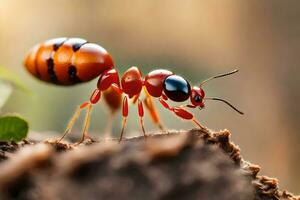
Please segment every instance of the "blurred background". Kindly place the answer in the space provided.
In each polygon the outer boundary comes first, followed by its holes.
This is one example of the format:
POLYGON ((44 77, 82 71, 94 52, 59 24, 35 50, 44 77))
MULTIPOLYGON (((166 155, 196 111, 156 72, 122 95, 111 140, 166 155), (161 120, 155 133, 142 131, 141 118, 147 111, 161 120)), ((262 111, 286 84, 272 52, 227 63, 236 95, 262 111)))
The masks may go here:
MULTIPOLYGON (((121 72, 134 65, 139 67, 144 74, 155 68, 165 68, 185 77, 194 84, 198 84, 205 78, 237 68, 241 73, 211 82, 204 87, 208 96, 224 97, 246 113, 243 117, 219 102, 207 102, 205 110, 193 112, 205 126, 215 130, 227 128, 232 131, 232 140, 241 147, 244 158, 262 167, 262 174, 280 179, 280 187, 300 194, 300 122, 300 75, 300 61, 299 57, 300 47, 300 1, 294 0, 287 1, 275 0, 260 1, 218 0, 206 1, 198 0, 176 1, 172 0, 160 1, 85 0, 54 0, 50 1, 38 0, 0 0, 0 64, 15 73, 33 93, 29 94, 15 90, 2 112, 18 112, 29 120, 32 132, 62 132, 66 124, 77 105, 88 99, 96 84, 96 80, 73 87, 61 87, 40 82, 25 71, 22 65, 23 59, 28 50, 35 44, 51 38, 60 37, 81 37, 104 47, 113 55, 117 69, 121 72)), ((100 137, 106 127, 108 111, 101 102, 94 111, 92 121, 91 132, 100 137)), ((191 123, 182 121, 158 105, 162 120, 170 129, 186 129, 194 127, 191 123)), ((131 106, 130 115, 126 134, 140 134, 136 108, 131 106)), ((119 135, 121 118, 119 115, 114 121, 113 136, 119 135)), ((150 119, 146 117, 146 129, 154 132, 157 128, 150 123, 150 119)), ((81 121, 74 128, 80 130, 81 121)))

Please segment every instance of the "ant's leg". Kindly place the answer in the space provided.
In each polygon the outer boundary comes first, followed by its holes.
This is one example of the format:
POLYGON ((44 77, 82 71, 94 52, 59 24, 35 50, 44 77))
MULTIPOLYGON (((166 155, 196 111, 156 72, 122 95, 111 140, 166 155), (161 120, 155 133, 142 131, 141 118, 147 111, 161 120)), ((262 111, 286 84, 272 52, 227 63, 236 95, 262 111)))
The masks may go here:
POLYGON ((88 130, 90 123, 91 114, 92 108, 92 104, 88 104, 88 106, 86 114, 84 121, 82 133, 82 137, 81 140, 76 144, 81 144, 84 140, 88 138, 92 140, 93 142, 93 140, 88 134, 88 130))
POLYGON ((134 105, 137 101, 138 99, 139 101, 140 94, 133 96, 132 99, 132 104, 134 105))
POLYGON ((99 89, 95 89, 90 98, 90 103, 87 104, 87 110, 86 115, 84 121, 82 132, 82 136, 81 140, 77 143, 77 145, 82 143, 85 139, 89 139, 93 141, 94 141, 88 134, 88 130, 90 123, 91 113, 92 109, 92 105, 97 103, 100 100, 101 96, 101 91, 99 89))
POLYGON ((123 119, 122 124, 122 128, 119 140, 120 143, 122 141, 123 135, 127 120, 128 112, 128 99, 126 95, 123 100, 122 111, 123 119))
POLYGON ((179 117, 186 120, 190 120, 200 128, 203 130, 207 130, 207 128, 200 124, 200 122, 194 117, 192 113, 188 112, 188 111, 181 107, 170 107, 167 102, 160 98, 159 99, 160 103, 167 109, 174 113, 179 117))
POLYGON ((144 137, 146 139, 147 136, 145 131, 143 118, 144 114, 143 104, 142 101, 141 102, 139 98, 138 101, 138 112, 140 119, 140 125, 141 125, 144 137))
POLYGON ((158 113, 155 107, 153 102, 153 98, 151 97, 146 89, 144 89, 146 97, 144 100, 144 101, 146 108, 148 111, 153 122, 157 125, 158 125, 159 129, 163 131, 165 130, 165 128, 161 121, 158 113))
POLYGON ((200 124, 200 122, 193 116, 194 115, 181 107, 174 107, 170 109, 172 109, 172 110, 177 116, 183 118, 181 119, 192 120, 193 123, 200 128, 204 130, 205 129, 207 128, 200 124))
POLYGON ((57 142, 60 142, 71 132, 72 128, 80 115, 81 111, 86 108, 89 103, 87 102, 83 103, 82 105, 78 106, 78 107, 70 120, 64 132, 64 133, 61 138, 58 139, 57 142))

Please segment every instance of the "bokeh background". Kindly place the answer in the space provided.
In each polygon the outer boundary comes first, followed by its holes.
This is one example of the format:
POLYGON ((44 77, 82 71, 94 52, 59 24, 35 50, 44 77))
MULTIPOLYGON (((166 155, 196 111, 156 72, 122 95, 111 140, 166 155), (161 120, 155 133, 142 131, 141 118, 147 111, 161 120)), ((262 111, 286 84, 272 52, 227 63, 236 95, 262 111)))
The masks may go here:
MULTIPOLYGON (((286 188, 295 193, 300 193, 300 117, 300 75, 300 55, 300 2, 296 0, 283 1, 279 0, 251 1, 227 0, 222 1, 218 0, 207 1, 197 0, 180 1, 172 0, 158 0, 148 1, 132 0, 128 1, 118 0, 54 0, 50 1, 38 0, 0 0, 0 64, 14 72, 33 93, 29 94, 16 90, 2 112, 19 112, 29 120, 32 132, 38 132, 42 134, 47 131, 62 132, 69 118, 76 106, 87 99, 95 87, 96 81, 72 87, 59 87, 43 83, 30 76, 23 68, 22 62, 27 50, 37 43, 53 37, 81 37, 104 46, 114 57, 115 63, 121 73, 131 66, 138 66, 144 74, 155 68, 165 68, 185 77, 195 84, 212 75, 228 71, 236 67, 240 69, 239 74, 210 82, 205 87, 208 95, 222 97, 230 101, 245 112, 244 116, 239 115, 220 102, 208 102, 205 110, 194 112, 200 121, 209 128, 217 130, 226 128, 231 130, 233 141, 239 145, 245 158, 261 166, 263 174, 280 179, 280 188, 286 188)), ((100 103, 93 113, 91 132, 100 137, 106 126, 108 113, 104 105, 100 103)), ((169 128, 180 129, 190 128, 194 125, 184 122, 164 110, 158 105, 162 120, 169 128)), ((127 134, 140 134, 135 107, 130 107, 130 119, 126 130, 127 134)), ((114 119, 113 133, 116 137, 120 130, 120 116, 114 119)), ((146 116, 146 129, 152 131, 157 130, 146 116)), ((80 122, 75 129, 80 130, 80 122)))

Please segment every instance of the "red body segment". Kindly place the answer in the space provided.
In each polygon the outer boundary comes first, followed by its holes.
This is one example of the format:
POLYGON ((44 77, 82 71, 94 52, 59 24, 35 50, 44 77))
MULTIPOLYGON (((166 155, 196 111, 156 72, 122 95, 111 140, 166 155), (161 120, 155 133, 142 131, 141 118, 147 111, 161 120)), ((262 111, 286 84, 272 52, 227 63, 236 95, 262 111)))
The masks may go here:
POLYGON ((137 67, 130 67, 123 75, 121 81, 121 87, 124 93, 126 94, 131 98, 136 95, 139 95, 142 89, 143 85, 142 75, 140 71, 137 67))
POLYGON ((161 69, 157 69, 159 70, 154 70, 149 73, 145 76, 144 84, 149 94, 154 97, 159 97, 162 95, 163 87, 163 83, 165 79, 166 78, 171 75, 173 74, 173 73, 167 70, 161 69))
MULTIPOLYGON (((49 59, 52 59, 53 65, 53 76, 56 76, 56 83, 62 84, 65 85, 69 85, 73 82, 68 72, 72 65, 73 67, 76 66, 72 64, 72 58, 74 53, 71 44, 67 44, 66 42, 60 46, 56 51, 52 51, 50 55, 51 55, 49 59)), ((46 61, 51 61, 47 59, 46 61)), ((80 80, 76 81, 74 82, 80 82, 78 81, 80 80)), ((46 65, 45 69, 47 67, 46 65)))
POLYGON ((60 85, 73 85, 82 82, 86 82, 95 78, 105 71, 113 68, 114 66, 112 58, 106 50, 97 44, 89 43, 86 40, 78 38, 56 38, 37 45, 30 51, 26 58, 24 63, 27 70, 34 76, 46 82, 49 82, 60 85))
POLYGON ((52 58, 55 44, 61 44, 64 40, 65 42, 66 38, 59 38, 51 40, 39 45, 37 53, 34 56, 35 62, 33 65, 35 68, 37 73, 38 73, 37 77, 47 82, 55 81, 54 79, 56 78, 53 73, 53 60, 52 58))
POLYGON ((82 46, 78 51, 76 51, 74 58, 74 63, 77 69, 78 77, 83 81, 87 81, 91 80, 95 78, 105 71, 114 67, 114 64, 112 58, 108 52, 102 47, 96 44, 91 43, 87 43, 82 46))
POLYGON ((116 69, 110 69, 101 74, 98 81, 97 86, 99 90, 104 91, 108 89, 112 84, 117 84, 115 85, 120 86, 118 71, 117 73, 116 69))

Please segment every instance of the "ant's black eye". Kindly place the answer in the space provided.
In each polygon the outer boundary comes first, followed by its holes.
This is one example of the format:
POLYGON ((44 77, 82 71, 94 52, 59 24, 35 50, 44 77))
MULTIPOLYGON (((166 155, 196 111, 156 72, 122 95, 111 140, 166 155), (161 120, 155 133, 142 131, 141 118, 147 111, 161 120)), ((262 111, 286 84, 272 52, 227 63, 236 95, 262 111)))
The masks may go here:
POLYGON ((194 101, 198 103, 199 103, 203 100, 202 99, 198 94, 196 97, 195 95, 194 101))

